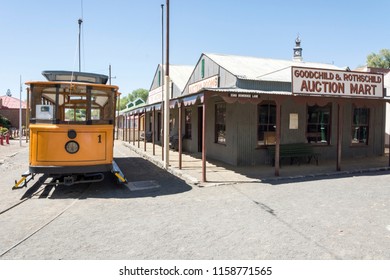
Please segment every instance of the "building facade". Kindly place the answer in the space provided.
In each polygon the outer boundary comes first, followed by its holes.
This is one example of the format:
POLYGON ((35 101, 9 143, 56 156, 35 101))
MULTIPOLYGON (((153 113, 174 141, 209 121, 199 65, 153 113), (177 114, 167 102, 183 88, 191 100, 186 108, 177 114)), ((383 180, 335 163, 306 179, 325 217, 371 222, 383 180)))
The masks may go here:
MULTIPOLYGON (((202 54, 192 71, 181 93, 173 92, 170 102, 170 135, 178 135, 181 150, 191 153, 202 153, 203 160, 212 159, 236 166, 242 166, 270 164, 269 147, 273 146, 280 151, 280 145, 291 143, 305 143, 312 146, 313 150, 320 155, 320 159, 335 159, 339 171, 342 159, 353 158, 362 160, 369 156, 380 156, 384 154, 385 138, 386 101, 383 74, 349 71, 329 64, 305 62, 300 58, 302 51, 294 53, 294 57, 292 61, 230 55, 212 54, 202 54)), ((151 121, 156 115, 152 118, 151 107, 161 113, 161 106, 147 104, 145 109, 147 130, 156 133, 160 131, 154 124, 160 120, 151 121)), ((158 83, 158 75, 154 75, 151 92, 156 91, 158 83)), ((277 175, 280 162, 275 165, 277 175)))
POLYGON ((22 126, 26 126, 26 103, 14 97, 5 95, 0 97, 0 115, 1 115, 7 118, 11 123, 11 127, 14 128, 19 128, 19 114, 20 106, 21 104, 22 114, 22 126))

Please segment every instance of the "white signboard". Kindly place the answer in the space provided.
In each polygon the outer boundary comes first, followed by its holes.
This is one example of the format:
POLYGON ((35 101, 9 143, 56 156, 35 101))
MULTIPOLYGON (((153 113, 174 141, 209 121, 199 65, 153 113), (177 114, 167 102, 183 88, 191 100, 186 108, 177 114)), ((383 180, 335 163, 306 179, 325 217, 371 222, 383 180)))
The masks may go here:
POLYGON ((218 76, 213 76, 211 77, 189 85, 189 94, 198 92, 203 88, 217 88, 218 86, 218 76))
POLYGON ((298 129, 298 114, 296 113, 290 113, 290 116, 289 129, 298 129))
POLYGON ((302 94, 322 96, 327 95, 345 97, 381 98, 383 98, 383 90, 384 86, 383 81, 383 75, 363 72, 343 71, 311 68, 299 67, 292 67, 292 92, 295 94, 302 94))
POLYGON ((147 105, 148 104, 153 104, 158 102, 162 102, 162 86, 159 87, 149 92, 148 97, 147 105))

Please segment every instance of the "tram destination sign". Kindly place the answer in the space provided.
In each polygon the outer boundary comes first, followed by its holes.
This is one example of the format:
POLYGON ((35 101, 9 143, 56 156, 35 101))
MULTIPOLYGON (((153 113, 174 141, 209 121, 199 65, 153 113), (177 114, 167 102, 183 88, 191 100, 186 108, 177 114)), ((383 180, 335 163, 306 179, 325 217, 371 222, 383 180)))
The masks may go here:
POLYGON ((293 94, 299 94, 321 96, 355 97, 370 98, 383 98, 383 93, 384 83, 382 74, 378 74, 362 72, 333 70, 301 67, 292 67, 292 90, 293 94))

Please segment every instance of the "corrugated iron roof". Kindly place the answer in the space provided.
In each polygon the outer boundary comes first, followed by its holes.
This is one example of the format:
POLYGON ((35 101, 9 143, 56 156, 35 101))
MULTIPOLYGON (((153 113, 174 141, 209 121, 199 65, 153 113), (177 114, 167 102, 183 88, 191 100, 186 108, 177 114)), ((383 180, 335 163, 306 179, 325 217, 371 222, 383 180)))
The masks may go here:
MULTIPOLYGON (((1 96, 0 98, 2 101, 2 107, 4 107, 10 109, 19 109, 20 107, 20 100, 11 96, 10 96, 4 95, 6 96, 1 96)), ((22 101, 22 107, 24 110, 27 106, 26 107, 26 102, 22 101)))
POLYGON ((181 92, 183 91, 186 84, 192 73, 194 69, 194 66, 182 65, 170 65, 170 76, 171 80, 175 83, 181 92))
POLYGON ((281 95, 292 95, 292 93, 287 91, 272 91, 256 90, 237 88, 205 88, 204 90, 211 92, 224 93, 234 93, 253 94, 262 94, 281 95))
POLYGON ((231 55, 215 54, 205 53, 205 55, 234 75, 241 79, 270 81, 281 82, 291 82, 291 67, 294 66, 331 69, 336 70, 344 70, 344 69, 331 64, 295 61, 291 60, 282 60, 265 58, 231 55))
MULTIPOLYGON (((171 65, 170 63, 169 68, 169 72, 170 80, 178 87, 181 92, 183 91, 186 84, 192 73, 194 69, 194 66, 186 65, 171 65)), ((164 66, 164 72, 166 68, 166 67, 165 63, 164 66)))

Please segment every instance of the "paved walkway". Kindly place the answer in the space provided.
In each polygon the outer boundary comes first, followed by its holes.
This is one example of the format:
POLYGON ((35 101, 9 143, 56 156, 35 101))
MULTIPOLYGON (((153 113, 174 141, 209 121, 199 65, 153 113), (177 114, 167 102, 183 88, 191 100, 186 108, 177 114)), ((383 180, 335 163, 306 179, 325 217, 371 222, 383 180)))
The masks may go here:
POLYGON ((0 145, 0 165, 4 163, 7 160, 11 158, 17 154, 21 149, 28 149, 29 144, 28 143, 27 144, 25 139, 22 139, 22 146, 20 146, 20 144, 19 139, 10 139, 9 142, 11 144, 6 144, 4 140, 4 145, 0 145))
MULTIPOLYGON (((182 158, 182 170, 179 169, 179 153, 172 150, 169 151, 170 163, 169 172, 183 179, 187 182, 194 185, 207 186, 237 183, 264 182, 269 182, 281 180, 308 177, 327 176, 358 173, 365 172, 385 170, 390 170, 388 154, 388 148, 385 156, 379 157, 360 158, 351 160, 346 160, 342 161, 342 171, 336 172, 336 161, 324 160, 320 160, 319 165, 312 164, 292 165, 283 165, 280 171, 280 177, 274 176, 274 167, 267 165, 240 167, 230 165, 212 160, 207 160, 206 167, 206 176, 207 182, 202 182, 202 165, 201 154, 191 154, 183 153, 182 158)), ((153 147, 151 143, 147 143, 146 152, 144 150, 144 143, 141 141, 139 149, 137 141, 135 144, 122 141, 116 140, 114 145, 123 145, 152 162, 158 166, 163 167, 162 155, 162 149, 160 145, 155 145, 155 155, 153 155, 153 147)), ((10 144, 0 145, 0 165, 9 160, 22 149, 28 149, 28 144, 24 139, 21 146, 18 140, 10 140, 10 144)))
MULTIPOLYGON (((169 151, 170 165, 168 171, 190 183, 202 186, 207 186, 236 183, 265 182, 271 182, 286 179, 297 179, 306 177, 329 176, 367 172, 390 170, 388 154, 388 148, 386 155, 381 157, 360 158, 351 160, 344 160, 341 164, 342 171, 336 171, 336 160, 320 160, 318 167, 315 163, 298 165, 283 165, 280 171, 280 177, 274 176, 275 168, 269 165, 238 167, 212 160, 207 160, 206 167, 206 182, 201 182, 202 174, 202 162, 200 153, 194 154, 182 153, 182 170, 179 169, 179 153, 172 150, 169 151)), ((144 143, 141 142, 138 149, 138 141, 135 144, 117 140, 114 145, 124 145, 135 152, 157 165, 163 168, 162 153, 162 149, 160 145, 155 145, 155 155, 153 155, 153 144, 147 143, 145 152, 144 150, 144 143)))

